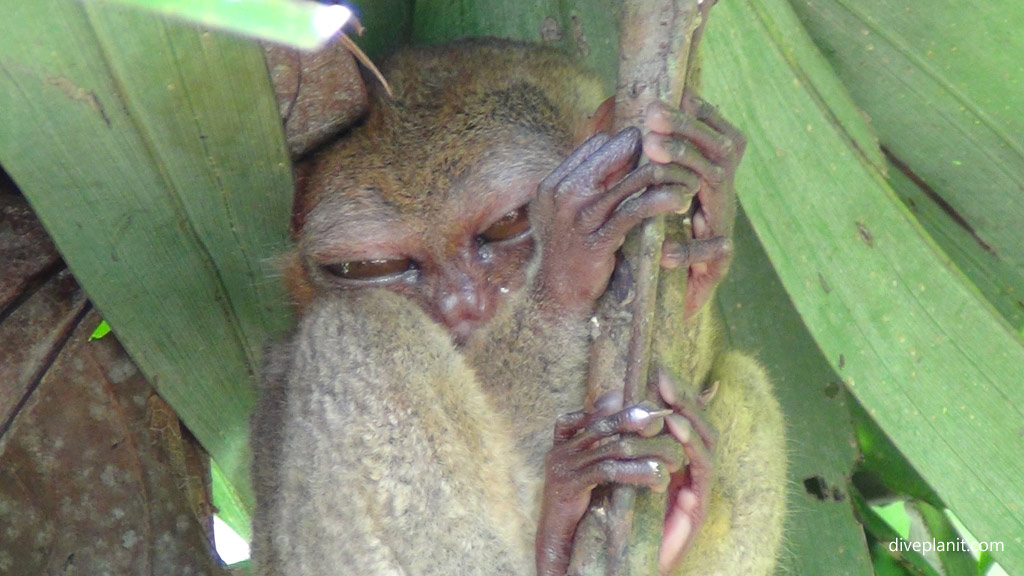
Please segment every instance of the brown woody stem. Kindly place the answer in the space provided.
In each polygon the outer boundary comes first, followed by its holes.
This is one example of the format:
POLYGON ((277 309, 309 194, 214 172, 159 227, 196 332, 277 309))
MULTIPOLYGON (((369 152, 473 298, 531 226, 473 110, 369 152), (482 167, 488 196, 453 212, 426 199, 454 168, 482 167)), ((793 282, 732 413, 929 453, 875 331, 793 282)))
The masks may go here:
MULTIPOLYGON (((619 70, 615 109, 616 130, 631 126, 643 128, 645 112, 652 101, 661 100, 676 106, 681 102, 695 47, 713 0, 623 0, 620 19, 619 70)), ((620 299, 619 310, 600 314, 605 318, 615 317, 617 312, 630 313, 632 320, 622 335, 629 334, 624 345, 619 338, 616 346, 610 346, 599 337, 592 348, 588 396, 592 399, 612 389, 608 380, 621 372, 608 373, 609 366, 624 366, 623 400, 626 407, 644 400, 646 396, 662 245, 665 237, 664 216, 650 219, 631 234, 623 248, 626 271, 635 281, 629 297, 620 299)), ((636 489, 626 486, 614 487, 607 508, 604 573, 608 576, 621 576, 633 572, 647 574, 657 574, 657 552, 634 550, 629 547, 636 489)), ((615 308, 615 302, 605 305, 615 308)))

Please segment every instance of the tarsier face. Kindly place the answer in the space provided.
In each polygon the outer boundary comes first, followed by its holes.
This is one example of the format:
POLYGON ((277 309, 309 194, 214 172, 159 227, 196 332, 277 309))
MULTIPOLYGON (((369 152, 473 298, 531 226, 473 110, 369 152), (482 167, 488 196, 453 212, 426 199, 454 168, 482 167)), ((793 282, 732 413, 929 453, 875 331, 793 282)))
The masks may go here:
POLYGON ((525 285, 535 250, 535 240, 528 216, 528 207, 541 181, 561 160, 556 144, 543 135, 508 133, 485 142, 459 143, 459 147, 474 146, 476 152, 465 156, 456 153, 437 172, 416 164, 419 154, 406 148, 403 158, 363 167, 338 179, 341 189, 325 194, 307 216, 303 232, 303 251, 306 268, 315 286, 327 291, 382 287, 408 297, 449 330, 455 342, 464 343, 475 330, 491 319, 505 297, 525 285), (477 159, 473 164, 460 161, 460 157, 477 159), (422 197, 410 200, 410 188, 422 197))

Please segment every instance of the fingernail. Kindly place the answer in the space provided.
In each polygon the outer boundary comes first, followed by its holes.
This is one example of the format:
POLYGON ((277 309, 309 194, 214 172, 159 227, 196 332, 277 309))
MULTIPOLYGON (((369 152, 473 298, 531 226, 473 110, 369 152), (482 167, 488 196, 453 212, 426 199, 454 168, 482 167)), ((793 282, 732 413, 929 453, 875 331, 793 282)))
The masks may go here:
POLYGON ((652 420, 654 411, 647 408, 641 405, 637 405, 630 408, 629 409, 626 415, 629 421, 637 423, 643 423, 652 420))
POLYGON ((613 391, 602 394, 594 401, 595 410, 602 413, 611 413, 621 409, 623 403, 621 391, 613 391))
POLYGON ((720 385, 720 380, 715 380, 710 387, 700 392, 698 396, 698 404, 702 409, 706 409, 717 393, 720 385))
POLYGON ((681 415, 674 413, 665 417, 665 422, 668 427, 671 434, 681 443, 688 443, 692 441, 694 433, 693 428, 688 419, 681 415))
POLYGON ((658 390, 663 400, 670 405, 675 405, 676 403, 677 396, 674 384, 672 380, 663 369, 659 369, 657 379, 658 377, 658 390))

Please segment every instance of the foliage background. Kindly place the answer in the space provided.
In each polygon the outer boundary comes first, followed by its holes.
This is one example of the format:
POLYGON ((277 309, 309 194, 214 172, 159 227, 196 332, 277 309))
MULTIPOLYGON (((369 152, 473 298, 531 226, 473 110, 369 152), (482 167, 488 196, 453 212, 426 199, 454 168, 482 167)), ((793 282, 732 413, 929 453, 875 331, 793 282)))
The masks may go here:
MULTIPOLYGON (((872 529, 872 510, 857 506, 861 495, 903 497, 952 509, 979 539, 1006 543, 996 558, 1010 573, 1024 573, 1024 392, 1019 384, 1024 365, 1024 236, 1018 223, 1024 210, 1023 40, 1018 31, 1024 7, 1013 0, 982 3, 815 0, 722 0, 713 12, 705 44, 705 95, 747 133, 750 143, 738 182, 744 211, 737 234, 738 256, 719 298, 733 344, 757 353, 775 378, 789 421, 791 477, 786 573, 869 574, 874 564, 880 573, 929 573, 918 557, 886 555, 883 528, 872 529), (855 490, 851 484, 857 459, 866 447, 855 490), (869 527, 867 540, 854 510, 869 527)), ((0 20, 10 23, 0 42, 0 161, 28 197, 76 275, 139 365, 211 453, 230 489, 220 494, 223 509, 242 527, 251 498, 247 480, 246 424, 261 344, 289 322, 271 261, 285 246, 291 187, 288 160, 261 53, 255 44, 97 1, 43 0, 0 5, 0 20)), ((363 3, 364 45, 375 58, 401 42, 431 42, 480 33, 535 39, 548 17, 562 29, 561 45, 603 72, 615 70, 615 1, 381 0, 363 3)), ((949 575, 976 570, 960 555, 939 558, 949 575)), ((926 525, 942 529, 942 514, 926 525)))

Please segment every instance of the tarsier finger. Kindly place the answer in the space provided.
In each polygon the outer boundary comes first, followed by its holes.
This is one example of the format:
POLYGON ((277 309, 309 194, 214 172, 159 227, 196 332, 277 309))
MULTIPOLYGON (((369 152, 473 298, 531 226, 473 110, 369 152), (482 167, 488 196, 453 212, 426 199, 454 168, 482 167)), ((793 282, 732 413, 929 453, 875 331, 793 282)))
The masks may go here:
POLYGON ((747 140, 741 131, 723 117, 715 106, 707 102, 692 92, 687 92, 684 96, 682 102, 682 111, 698 119, 711 128, 726 137, 738 155, 742 155, 747 140))
POLYGON ((689 201, 687 196, 676 187, 658 187, 649 190, 640 195, 631 197, 622 203, 600 232, 601 236, 606 239, 622 239, 628 231, 645 219, 654 216, 678 211, 687 205, 689 201))
POLYGON ((569 173, 556 188, 556 194, 570 194, 576 196, 589 197, 601 192, 602 185, 615 174, 624 173, 634 166, 639 155, 641 136, 638 129, 628 128, 613 136, 569 173))
POLYGON ((698 239, 688 242, 681 242, 669 239, 663 243, 661 264, 662 268, 671 269, 702 263, 708 263, 719 259, 731 257, 733 250, 733 244, 730 238, 724 237, 715 237, 706 239, 698 239))
POLYGON ((705 122, 705 118, 686 110, 673 109, 661 102, 654 102, 649 108, 645 123, 647 128, 653 135, 678 137, 694 146, 709 158, 716 162, 730 160, 737 152, 733 134, 735 129, 730 126, 731 132, 725 132, 713 125, 705 122))
POLYGON ((670 437, 662 435, 654 438, 643 438, 635 436, 626 436, 612 442, 602 444, 592 449, 580 452, 568 459, 569 468, 580 470, 602 461, 657 461, 664 465, 666 470, 670 472, 678 471, 687 461, 686 453, 679 444, 670 437))
POLYGON ((653 460, 603 460, 580 470, 575 480, 579 485, 590 487, 609 484, 620 484, 646 487, 657 492, 663 492, 667 490, 670 483, 670 473, 663 463, 653 460))
POLYGON ((680 205, 675 211, 686 210, 699 185, 699 177, 687 168, 676 165, 664 165, 648 163, 627 175, 588 207, 581 211, 577 221, 580 229, 591 231, 597 230, 603 224, 622 206, 623 201, 644 188, 672 186, 681 200, 680 205))
POLYGON ((539 188, 541 192, 554 190, 555 186, 590 156, 604 145, 609 140, 610 136, 603 133, 598 133, 587 140, 542 181, 539 188))
POLYGON ((659 369, 656 375, 657 387, 662 398, 673 407, 674 413, 666 417, 665 424, 669 433, 681 446, 687 457, 688 464, 683 471, 673 474, 668 490, 668 501, 658 565, 664 573, 681 559, 692 542, 697 530, 701 527, 707 514, 707 507, 710 500, 713 469, 712 451, 714 446, 715 432, 705 418, 701 401, 705 396, 694 398, 682 393, 665 369, 659 369))
POLYGON ((726 173, 724 169, 715 162, 711 156, 694 143, 676 135, 666 135, 651 132, 644 136, 644 151, 653 162, 664 164, 675 163, 690 169, 697 173, 703 179, 718 185, 725 177, 726 173))
POLYGON ((577 411, 558 416, 555 423, 553 436, 556 444, 569 439, 573 437, 587 423, 588 414, 582 411, 577 411))
MULTIPOLYGON (((699 405, 700 397, 694 398, 681 394, 672 377, 664 368, 659 368, 656 375, 657 381, 657 388, 663 400, 672 407, 674 412, 686 419, 704 443, 708 450, 713 450, 717 434, 713 427, 707 422, 704 413, 706 406, 699 405)), ((714 383, 711 388, 717 389, 718 384, 714 383)))

